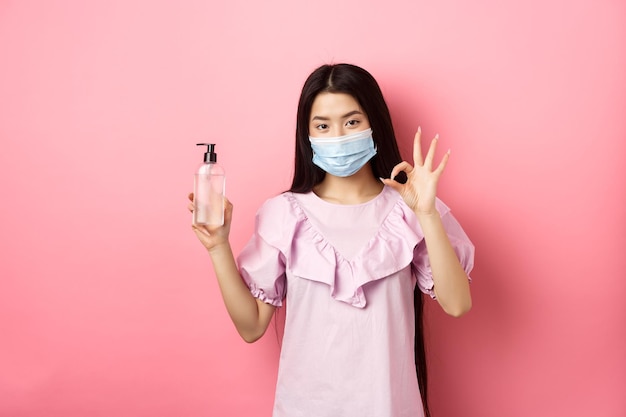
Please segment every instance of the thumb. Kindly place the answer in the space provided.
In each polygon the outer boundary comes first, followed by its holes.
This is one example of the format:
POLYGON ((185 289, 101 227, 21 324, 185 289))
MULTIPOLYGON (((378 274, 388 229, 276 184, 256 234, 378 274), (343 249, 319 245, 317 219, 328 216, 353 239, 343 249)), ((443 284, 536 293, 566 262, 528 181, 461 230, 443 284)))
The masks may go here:
POLYGON ((224 219, 225 223, 229 223, 232 221, 233 205, 225 196, 224 199, 224 219))

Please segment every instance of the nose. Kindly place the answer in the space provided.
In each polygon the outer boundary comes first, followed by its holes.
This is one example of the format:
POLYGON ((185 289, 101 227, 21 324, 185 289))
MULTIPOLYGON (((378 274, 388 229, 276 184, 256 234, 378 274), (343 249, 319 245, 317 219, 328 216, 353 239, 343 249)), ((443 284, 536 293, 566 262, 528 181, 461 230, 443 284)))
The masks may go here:
POLYGON ((332 128, 331 129, 330 136, 333 137, 339 137, 348 134, 347 129, 342 125, 338 126, 336 126, 332 128))

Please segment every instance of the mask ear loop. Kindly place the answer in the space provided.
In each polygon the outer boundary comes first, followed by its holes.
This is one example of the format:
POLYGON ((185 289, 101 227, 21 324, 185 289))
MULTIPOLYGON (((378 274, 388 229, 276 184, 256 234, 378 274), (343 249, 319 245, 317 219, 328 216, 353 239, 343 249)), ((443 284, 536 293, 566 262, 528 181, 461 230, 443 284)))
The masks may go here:
POLYGON ((373 145, 374 143, 374 149, 377 155, 377 153, 378 147, 377 142, 374 137, 373 130, 370 126, 371 133, 370 135, 372 139, 373 145))

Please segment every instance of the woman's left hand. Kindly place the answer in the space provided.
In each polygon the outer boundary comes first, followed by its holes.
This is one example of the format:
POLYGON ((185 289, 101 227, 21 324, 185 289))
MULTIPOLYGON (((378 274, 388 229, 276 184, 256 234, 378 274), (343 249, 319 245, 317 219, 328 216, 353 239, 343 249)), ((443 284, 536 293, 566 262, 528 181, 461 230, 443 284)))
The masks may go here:
POLYGON ((421 128, 418 128, 414 141, 413 157, 415 166, 411 166, 408 162, 404 161, 395 166, 392 171, 389 179, 381 179, 383 183, 391 187, 400 193, 407 205, 413 209, 417 215, 431 215, 437 213, 435 204, 437 185, 440 177, 444 170, 450 155, 449 149, 437 167, 433 171, 433 162, 439 138, 437 134, 432 141, 425 159, 422 158, 421 143, 421 128), (407 176, 407 180, 404 185, 392 179, 401 172, 405 172, 407 176))

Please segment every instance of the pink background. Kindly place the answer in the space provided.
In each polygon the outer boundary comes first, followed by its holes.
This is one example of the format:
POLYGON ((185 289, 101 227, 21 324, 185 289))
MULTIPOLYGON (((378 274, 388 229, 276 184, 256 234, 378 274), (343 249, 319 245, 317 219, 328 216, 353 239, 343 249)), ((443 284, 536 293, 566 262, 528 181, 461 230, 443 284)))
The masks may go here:
POLYGON ((472 312, 461 319, 447 318, 434 303, 428 303, 427 320, 432 409, 436 416, 626 416, 626 258, 623 253, 626 246, 626 3, 620 0, 574 1, 419 0, 302 2, 293 0, 245 1, 0 1, 0 187, 2 198, 0 228, 0 417, 152 416, 270 416, 278 357, 277 329, 272 328, 260 342, 249 346, 239 338, 225 312, 207 255, 191 231, 186 199, 201 152, 195 142, 216 141, 219 160, 228 172, 227 191, 236 208, 231 242, 237 253, 251 234, 254 212, 264 199, 290 186, 296 104, 302 83, 311 70, 323 63, 348 61, 365 67, 379 80, 391 109, 403 153, 408 159, 412 135, 419 124, 428 138, 438 133, 453 153, 439 190, 477 246, 472 312))

